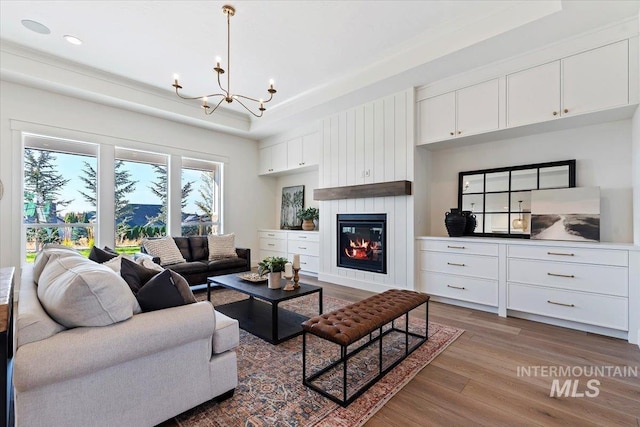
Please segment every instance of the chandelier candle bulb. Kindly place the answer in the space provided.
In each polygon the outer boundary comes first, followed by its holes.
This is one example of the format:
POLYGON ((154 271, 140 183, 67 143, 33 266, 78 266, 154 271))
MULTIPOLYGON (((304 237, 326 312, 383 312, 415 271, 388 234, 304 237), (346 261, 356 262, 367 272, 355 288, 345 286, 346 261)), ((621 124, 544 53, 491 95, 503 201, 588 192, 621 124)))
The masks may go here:
POLYGON ((216 67, 219 68, 221 67, 221 56, 220 58, 219 56, 215 58, 216 63, 216 67))

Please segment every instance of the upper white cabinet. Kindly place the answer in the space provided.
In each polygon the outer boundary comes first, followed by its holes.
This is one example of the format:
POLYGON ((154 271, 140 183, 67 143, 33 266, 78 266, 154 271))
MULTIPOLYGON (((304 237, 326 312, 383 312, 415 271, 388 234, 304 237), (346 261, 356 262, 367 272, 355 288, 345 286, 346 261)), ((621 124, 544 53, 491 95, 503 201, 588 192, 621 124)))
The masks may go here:
POLYGON ((315 165, 318 165, 319 141, 319 135, 315 133, 293 139, 287 142, 287 160, 288 158, 287 169, 292 169, 315 165))
POLYGON ((629 63, 628 40, 618 42, 594 49, 559 60, 524 70, 507 76, 507 126, 512 127, 555 119, 625 105, 629 103, 629 63))
POLYGON ((319 161, 319 134, 315 133, 292 139, 286 142, 279 143, 259 150, 259 174, 264 175, 287 172, 294 172, 298 169, 318 165, 319 161))
POLYGON ((495 130, 499 129, 499 79, 492 80, 426 99, 420 102, 420 143, 424 144, 432 142, 495 130))
POLYGON ((279 143, 259 150, 259 174, 267 174, 279 172, 285 170, 287 167, 287 143, 279 143))

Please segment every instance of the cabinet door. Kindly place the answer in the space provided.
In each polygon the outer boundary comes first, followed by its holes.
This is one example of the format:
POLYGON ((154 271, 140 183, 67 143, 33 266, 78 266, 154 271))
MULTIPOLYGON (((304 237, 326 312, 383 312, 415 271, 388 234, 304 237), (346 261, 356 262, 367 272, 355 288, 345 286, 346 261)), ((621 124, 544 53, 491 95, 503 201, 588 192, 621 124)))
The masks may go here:
POLYGON ((259 175, 268 174, 272 172, 271 161, 271 155, 272 151, 270 146, 259 150, 259 175))
POLYGON ((499 129, 499 92, 498 79, 485 82, 456 91, 457 103, 457 127, 456 136, 462 136, 495 130, 499 129))
POLYGON ((569 57, 563 60, 563 114, 567 116, 575 114, 604 109, 627 104, 629 92, 628 83, 629 76, 628 71, 628 40, 619 42, 569 57))
POLYGON ((287 168, 287 142, 283 143, 280 143, 272 146, 271 161, 271 167, 273 170, 273 172, 276 172, 284 170, 287 168))
POLYGON ((302 136, 302 160, 303 166, 315 165, 319 164, 318 157, 319 159, 319 151, 320 139, 318 133, 302 136))
POLYGON ((560 60, 549 63, 515 73, 507 76, 507 128, 526 124, 546 121, 560 117, 560 60))
POLYGON ((420 102, 420 143, 426 143, 443 140, 451 138, 455 135, 455 92, 451 92, 434 97, 426 99, 420 102))
POLYGON ((303 162, 303 151, 302 138, 297 138, 287 142, 287 169, 293 169, 301 167, 303 162))

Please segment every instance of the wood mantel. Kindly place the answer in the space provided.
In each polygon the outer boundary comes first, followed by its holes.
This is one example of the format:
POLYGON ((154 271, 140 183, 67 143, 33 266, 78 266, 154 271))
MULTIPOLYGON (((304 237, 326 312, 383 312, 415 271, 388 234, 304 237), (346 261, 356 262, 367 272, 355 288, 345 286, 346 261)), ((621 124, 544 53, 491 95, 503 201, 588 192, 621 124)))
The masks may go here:
POLYGON ((395 181, 381 183, 347 186, 326 188, 314 189, 313 200, 327 200, 350 199, 374 197, 399 196, 408 195, 412 195, 412 185, 411 181, 395 181))

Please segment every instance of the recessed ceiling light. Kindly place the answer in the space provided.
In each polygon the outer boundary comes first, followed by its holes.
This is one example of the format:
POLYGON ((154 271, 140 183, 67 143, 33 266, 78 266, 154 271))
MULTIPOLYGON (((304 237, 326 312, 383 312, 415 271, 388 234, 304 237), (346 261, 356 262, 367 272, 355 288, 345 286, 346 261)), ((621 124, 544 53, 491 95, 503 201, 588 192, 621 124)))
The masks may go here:
POLYGON ((25 19, 21 21, 21 22, 23 26, 30 30, 40 34, 50 34, 51 32, 49 28, 39 22, 31 20, 25 19))
POLYGON ((63 38, 70 43, 76 45, 81 45, 83 41, 78 38, 70 35, 64 35, 63 38))

